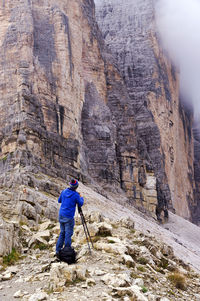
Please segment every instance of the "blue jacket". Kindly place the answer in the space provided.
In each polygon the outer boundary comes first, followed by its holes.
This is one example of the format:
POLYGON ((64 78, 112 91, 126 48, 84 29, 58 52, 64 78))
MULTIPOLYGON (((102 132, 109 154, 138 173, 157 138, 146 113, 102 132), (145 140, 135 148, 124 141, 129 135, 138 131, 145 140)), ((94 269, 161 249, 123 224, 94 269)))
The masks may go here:
POLYGON ((76 204, 80 207, 83 205, 84 201, 83 197, 80 197, 79 193, 74 190, 68 188, 64 190, 63 190, 60 195, 58 199, 58 203, 62 203, 61 204, 59 212, 59 216, 70 218, 74 218, 76 208, 76 204))

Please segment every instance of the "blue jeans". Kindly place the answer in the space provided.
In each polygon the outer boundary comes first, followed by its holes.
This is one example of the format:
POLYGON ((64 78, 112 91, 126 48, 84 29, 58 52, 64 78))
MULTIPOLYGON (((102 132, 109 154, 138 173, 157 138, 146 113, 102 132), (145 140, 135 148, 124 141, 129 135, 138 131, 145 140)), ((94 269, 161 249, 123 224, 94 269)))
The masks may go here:
POLYGON ((62 248, 64 243, 65 243, 65 247, 70 247, 71 245, 71 238, 73 234, 74 224, 75 224, 74 219, 75 218, 70 218, 59 216, 60 228, 61 231, 56 245, 56 253, 60 253, 59 252, 62 248))

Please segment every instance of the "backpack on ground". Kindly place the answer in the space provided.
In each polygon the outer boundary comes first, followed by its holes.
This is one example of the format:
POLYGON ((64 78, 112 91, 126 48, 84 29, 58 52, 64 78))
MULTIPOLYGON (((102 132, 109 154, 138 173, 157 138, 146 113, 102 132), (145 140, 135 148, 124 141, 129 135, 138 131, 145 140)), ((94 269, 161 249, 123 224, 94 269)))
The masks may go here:
POLYGON ((64 247, 59 253, 59 258, 60 260, 65 262, 69 264, 75 263, 76 261, 76 254, 75 250, 71 247, 64 247))

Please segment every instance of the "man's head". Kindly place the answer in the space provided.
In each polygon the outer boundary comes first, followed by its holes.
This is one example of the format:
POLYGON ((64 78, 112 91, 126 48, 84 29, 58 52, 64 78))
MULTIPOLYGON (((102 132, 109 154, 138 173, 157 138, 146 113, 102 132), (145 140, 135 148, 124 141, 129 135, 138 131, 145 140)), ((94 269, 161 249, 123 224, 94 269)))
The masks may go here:
POLYGON ((73 179, 72 178, 69 184, 71 189, 76 190, 79 184, 77 180, 73 179))

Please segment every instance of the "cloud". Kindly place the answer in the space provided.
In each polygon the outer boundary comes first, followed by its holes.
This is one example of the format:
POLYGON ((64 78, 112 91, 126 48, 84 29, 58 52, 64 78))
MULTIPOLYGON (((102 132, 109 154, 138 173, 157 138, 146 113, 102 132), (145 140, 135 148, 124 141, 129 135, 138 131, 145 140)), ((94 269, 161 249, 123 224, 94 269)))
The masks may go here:
POLYGON ((196 118, 200 116, 200 0, 158 0, 156 8, 156 17, 158 30, 160 34, 163 46, 168 52, 171 58, 180 71, 180 82, 181 92, 185 100, 193 104, 195 115, 196 118))

